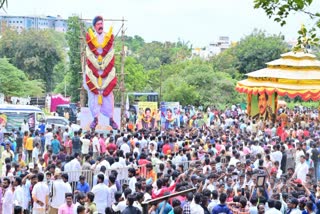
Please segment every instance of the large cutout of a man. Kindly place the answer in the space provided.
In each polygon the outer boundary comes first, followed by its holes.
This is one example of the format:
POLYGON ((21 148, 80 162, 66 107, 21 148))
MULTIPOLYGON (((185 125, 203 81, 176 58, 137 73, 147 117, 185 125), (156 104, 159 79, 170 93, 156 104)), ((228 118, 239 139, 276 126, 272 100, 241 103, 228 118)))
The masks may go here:
POLYGON ((117 83, 117 78, 115 73, 114 60, 114 53, 112 28, 111 27, 108 33, 104 32, 104 24, 102 16, 98 16, 93 19, 93 24, 94 32, 90 28, 86 36, 87 45, 86 52, 86 67, 83 79, 84 83, 83 84, 88 93, 88 105, 94 120, 91 125, 95 127, 98 123, 98 117, 100 113, 109 118, 110 120, 110 124, 113 128, 117 128, 117 123, 116 125, 113 119, 114 99, 113 90, 117 83))
POLYGON ((259 112, 255 115, 253 117, 254 120, 260 120, 258 119, 267 120, 271 119, 272 110, 270 106, 268 106, 268 101, 269 97, 268 94, 264 93, 260 94, 259 93, 257 97, 258 101, 258 108, 259 112))

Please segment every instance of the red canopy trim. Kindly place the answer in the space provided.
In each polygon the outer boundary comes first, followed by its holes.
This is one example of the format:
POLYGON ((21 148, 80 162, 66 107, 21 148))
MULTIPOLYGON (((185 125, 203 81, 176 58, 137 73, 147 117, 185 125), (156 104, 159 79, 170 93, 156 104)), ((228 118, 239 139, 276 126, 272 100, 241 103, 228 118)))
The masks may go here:
POLYGON ((298 90, 294 91, 274 88, 256 87, 249 87, 237 85, 236 88, 237 91, 241 93, 243 93, 255 95, 259 94, 266 93, 269 95, 276 93, 280 96, 287 96, 292 99, 298 96, 299 96, 303 99, 301 100, 307 101, 309 100, 316 101, 320 100, 320 90, 298 90))

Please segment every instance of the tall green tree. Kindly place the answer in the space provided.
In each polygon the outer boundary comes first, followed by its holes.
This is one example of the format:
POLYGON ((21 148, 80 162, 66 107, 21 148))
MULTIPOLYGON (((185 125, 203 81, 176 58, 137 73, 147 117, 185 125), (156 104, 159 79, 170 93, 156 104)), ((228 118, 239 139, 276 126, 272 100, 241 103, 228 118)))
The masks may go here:
POLYGON ((268 35, 262 31, 255 30, 253 33, 247 36, 240 40, 240 42, 234 47, 229 50, 232 51, 233 55, 237 57, 238 63, 237 67, 240 73, 246 73, 250 72, 266 67, 265 63, 279 58, 282 53, 286 52, 288 48, 287 44, 283 41, 283 37, 279 35, 268 35))
POLYGON ((20 70, 8 62, 8 59, 4 58, 0 58, 0 92, 6 95, 7 96, 16 96, 20 97, 31 96, 39 96, 43 95, 44 84, 40 81, 42 80, 29 80, 24 72, 20 70))
POLYGON ((33 80, 40 79, 44 82, 46 91, 51 92, 54 87, 53 77, 54 67, 62 60, 63 56, 63 51, 61 46, 57 45, 57 41, 53 41, 52 31, 48 30, 38 31, 34 30, 30 30, 24 31, 20 34, 7 28, 3 33, 0 44, 0 57, 4 57, 8 58, 10 62, 18 68, 26 72, 28 78, 33 80))
POLYGON ((82 31, 81 33, 81 29, 85 29, 84 25, 81 27, 83 24, 79 17, 75 16, 71 17, 69 17, 67 22, 68 24, 68 29, 66 34, 66 38, 69 49, 68 53, 69 61, 68 76, 66 76, 66 82, 68 79, 68 88, 67 92, 71 97, 72 101, 75 102, 80 100, 80 92, 79 88, 81 88, 82 78, 81 72, 82 68, 81 63, 81 42, 80 38, 84 36, 82 31))
POLYGON ((125 77, 125 81, 126 91, 131 92, 135 92, 144 91, 146 86, 147 78, 146 74, 145 76, 143 65, 139 64, 134 57, 126 57, 125 64, 125 73, 126 73, 125 77))

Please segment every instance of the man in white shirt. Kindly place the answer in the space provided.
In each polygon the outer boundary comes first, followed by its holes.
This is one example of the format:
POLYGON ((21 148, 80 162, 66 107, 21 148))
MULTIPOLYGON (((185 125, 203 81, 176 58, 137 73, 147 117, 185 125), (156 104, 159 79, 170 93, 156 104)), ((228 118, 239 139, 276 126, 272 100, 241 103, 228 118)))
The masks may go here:
POLYGON ((81 149, 82 155, 85 155, 89 153, 90 140, 88 135, 86 133, 86 135, 81 137, 80 140, 82 143, 81 149))
POLYGON ((117 140, 116 142, 117 148, 120 148, 123 143, 124 133, 121 133, 121 135, 117 140))
POLYGON ((122 150, 124 155, 126 155, 126 153, 130 153, 130 148, 128 144, 128 140, 125 136, 123 139, 123 142, 121 146, 120 145, 120 150, 122 150))
POLYGON ((67 127, 63 133, 63 143, 65 143, 67 139, 68 135, 69 137, 69 132, 68 134, 69 130, 67 127))
POLYGON ((46 134, 44 135, 45 139, 45 149, 44 147, 45 151, 47 151, 47 146, 50 145, 51 147, 51 142, 53 139, 53 134, 51 129, 50 128, 46 129, 48 130, 46 134))
POLYGON ((281 211, 276 209, 275 206, 275 201, 273 199, 269 199, 268 201, 268 205, 269 209, 264 213, 267 214, 282 214, 281 211))
POLYGON ((14 198, 14 194, 10 185, 10 179, 6 177, 4 178, 3 179, 2 188, 3 188, 5 193, 4 194, 2 198, 2 213, 13 213, 13 206, 14 198))
POLYGON ((33 188, 32 192, 33 206, 33 214, 44 214, 46 211, 48 205, 49 193, 49 189, 46 183, 42 181, 44 180, 44 175, 43 173, 39 173, 37 177, 38 177, 38 181, 33 188))
POLYGON ((296 167, 299 165, 300 161, 300 157, 305 155, 304 152, 299 144, 297 144, 297 148, 295 156, 295 159, 296 167))
POLYGON ((280 145, 278 144, 279 145, 274 145, 273 150, 274 148, 274 152, 271 153, 270 157, 272 162, 274 162, 278 161, 280 164, 282 159, 282 154, 280 150, 280 145))
POLYGON ((81 155, 77 153, 74 154, 74 159, 70 161, 70 165, 71 175, 69 175, 69 180, 70 182, 74 182, 78 181, 79 178, 81 174, 81 165, 80 163, 81 159, 81 155))
POLYGON ((29 125, 25 119, 24 121, 21 125, 21 130, 23 133, 27 131, 28 133, 29 131, 29 125))
POLYGON ((111 207, 114 202, 116 202, 115 199, 115 193, 117 192, 117 188, 115 184, 116 179, 115 175, 111 173, 109 176, 109 180, 108 199, 107 206, 110 207, 111 207))
POLYGON ((136 170, 133 168, 129 168, 128 171, 129 183, 129 187, 132 191, 133 194, 135 191, 135 185, 137 181, 136 176, 135 178, 136 170))
POLYGON ((240 156, 240 153, 234 152, 233 153, 234 157, 231 157, 230 161, 229 162, 229 166, 234 165, 232 166, 236 166, 237 163, 241 161, 239 160, 240 156))
POLYGON ((93 153, 93 157, 95 161, 100 154, 100 146, 98 137, 98 133, 95 133, 95 134, 92 140, 93 153))
POLYGON ((98 177, 98 184, 92 187, 92 193, 94 193, 94 202, 96 205, 98 213, 104 213, 106 208, 108 205, 109 197, 108 199, 109 194, 109 190, 107 186, 104 183, 104 176, 103 174, 99 174, 98 177))
POLYGON ((213 175, 209 175, 206 181, 205 185, 206 189, 210 190, 211 192, 215 190, 216 190, 216 188, 214 184, 214 177, 213 175))
POLYGON ((208 205, 208 209, 211 214, 213 209, 216 205, 220 204, 219 203, 218 196, 218 192, 215 190, 213 191, 212 192, 212 199, 210 203, 208 205))
MULTIPOLYGON (((71 170, 71 157, 69 156, 66 157, 66 162, 64 166, 63 167, 63 171, 66 172, 70 172, 71 170)), ((69 183, 70 181, 70 176, 69 178, 69 183)), ((71 173, 68 173, 69 176, 71 173)))
POLYGON ((55 174, 54 176, 56 180, 53 181, 51 186, 50 193, 50 207, 49 214, 57 213, 59 208, 65 201, 65 194, 68 193, 72 193, 71 186, 63 181, 61 178, 61 172, 58 168, 55 170, 55 174))
MULTIPOLYGON (((105 176, 106 174, 106 167, 104 166, 102 166, 98 169, 101 170, 97 173, 99 174, 94 175, 93 180, 93 181, 92 185, 94 186, 98 184, 98 175, 101 174, 105 176)), ((108 185, 108 179, 104 179, 105 186, 106 185, 108 185)))
POLYGON ((190 207, 190 213, 204 214, 204 211, 200 204, 201 202, 201 197, 202 197, 200 193, 196 193, 193 201, 191 202, 190 207))
POLYGON ((15 206, 19 206, 24 207, 24 199, 25 201, 24 197, 25 195, 24 193, 24 189, 22 187, 22 179, 20 177, 16 177, 14 183, 15 188, 13 198, 13 202, 15 206))
POLYGON ((301 179, 301 180, 303 183, 306 182, 306 176, 308 173, 309 168, 306 162, 305 157, 303 154, 301 157, 300 155, 300 162, 297 166, 295 170, 295 173, 293 174, 293 178, 296 177, 298 178, 296 179, 301 179))

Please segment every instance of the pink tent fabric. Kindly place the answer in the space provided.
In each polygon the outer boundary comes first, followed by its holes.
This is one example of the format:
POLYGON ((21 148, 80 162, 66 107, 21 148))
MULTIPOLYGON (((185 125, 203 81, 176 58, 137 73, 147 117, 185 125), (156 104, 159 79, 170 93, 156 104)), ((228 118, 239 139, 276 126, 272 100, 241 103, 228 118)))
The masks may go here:
POLYGON ((66 104, 70 104, 70 97, 64 97, 63 95, 59 94, 57 95, 52 95, 51 98, 51 105, 50 110, 51 112, 55 112, 56 110, 57 105, 66 104))

